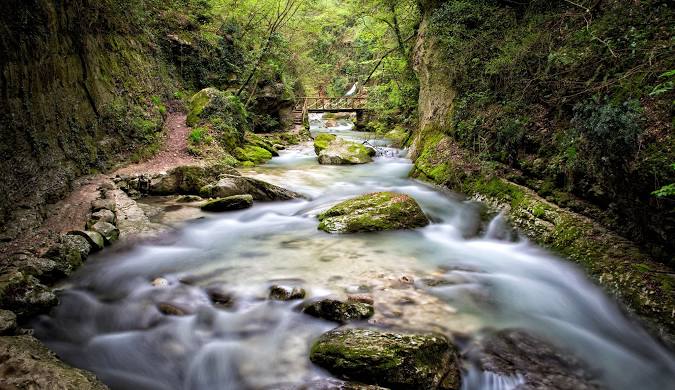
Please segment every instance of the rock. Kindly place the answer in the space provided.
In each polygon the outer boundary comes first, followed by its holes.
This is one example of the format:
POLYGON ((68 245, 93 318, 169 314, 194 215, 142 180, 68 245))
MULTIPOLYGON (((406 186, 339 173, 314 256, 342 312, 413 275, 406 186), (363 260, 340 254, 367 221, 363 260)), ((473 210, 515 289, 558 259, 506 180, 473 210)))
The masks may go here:
POLYGON ((202 187, 217 181, 220 176, 224 174, 236 176, 241 176, 235 169, 225 165, 220 165, 219 164, 206 166, 182 166, 176 167, 164 174, 152 178, 148 190, 151 195, 174 195, 178 194, 191 195, 197 195, 202 187))
POLYGON ((409 138, 409 134, 406 130, 398 126, 392 130, 388 132, 384 135, 385 138, 391 140, 392 142, 391 146, 398 148, 402 147, 407 139, 409 138))
POLYGON ((302 309, 303 313, 326 320, 341 323, 346 323, 352 321, 364 320, 372 317, 374 313, 374 309, 372 305, 359 302, 345 302, 334 299, 323 299, 310 303, 302 309))
POLYGON ((363 195, 340 203, 318 215, 320 223, 318 228, 329 233, 348 233, 402 229, 410 229, 425 226, 430 222, 415 200, 407 195, 390 192, 381 192, 363 195))
POLYGON ((15 253, 8 258, 8 261, 0 263, 0 273, 7 274, 15 272, 20 272, 26 275, 32 275, 42 282, 47 283, 51 283, 67 276, 72 270, 72 266, 66 262, 60 260, 56 261, 49 258, 40 258, 30 253, 15 253))
POLYGON ((45 256, 58 262, 69 268, 68 272, 75 269, 85 262, 92 248, 91 244, 83 236, 67 234, 61 236, 58 243, 52 246, 45 255, 45 256))
POLYGON ((231 211, 244 209, 252 207, 253 203, 253 197, 247 194, 245 195, 235 195, 223 198, 219 198, 209 201, 200 207, 202 210, 216 212, 231 211))
POLYGON ((298 287, 293 287, 274 285, 270 287, 269 299, 273 300, 284 301, 299 299, 303 299, 306 295, 306 291, 302 288, 298 287))
POLYGON ((257 179, 235 175, 223 175, 215 184, 207 185, 201 189, 200 195, 204 197, 217 197, 222 198, 237 195, 249 194, 257 201, 271 201, 288 200, 302 197, 302 195, 297 193, 257 179))
POLYGON ((55 354, 48 349, 32 336, 23 335, 10 337, 0 337, 0 384, 0 388, 7 389, 67 389, 90 390, 103 390, 108 389, 93 374, 70 366, 58 359, 55 354))
POLYGON ((158 304, 158 310, 162 313, 166 315, 179 316, 183 316, 191 314, 186 310, 171 303, 163 302, 158 304))
POLYGON ((115 211, 116 207, 115 201, 111 199, 98 199, 93 201, 92 200, 91 209, 94 213, 95 212, 102 210, 106 210, 115 211))
POLYGON ((270 390, 387 390, 386 388, 354 382, 348 382, 332 378, 323 378, 299 385, 275 385, 265 389, 270 390))
POLYGON ((330 142, 326 148, 320 151, 318 159, 318 163, 325 165, 341 165, 362 164, 372 162, 372 157, 376 154, 375 150, 360 143, 345 140, 341 138, 337 138, 330 142))
POLYGON ((213 304, 222 308, 230 308, 234 306, 235 302, 235 297, 231 292, 227 291, 220 287, 208 287, 206 291, 213 304))
POLYGON ((326 149, 331 142, 337 138, 336 135, 327 133, 319 133, 314 139, 314 149, 317 156, 319 155, 322 150, 326 149))
POLYGON ((178 197, 175 202, 182 203, 187 203, 198 202, 203 200, 200 196, 194 195, 185 195, 178 197))
POLYGON ((374 301, 372 296, 364 294, 352 294, 348 295, 348 302, 358 302, 373 305, 374 301))
POLYGON ((106 244, 110 244, 115 241, 119 238, 119 230, 115 226, 110 223, 99 221, 94 224, 91 229, 95 232, 99 233, 103 238, 106 244))
POLYGON ((455 390, 460 388, 460 374, 455 350, 444 336, 433 334, 402 334, 366 329, 350 329, 338 328, 324 334, 312 345, 309 360, 339 377, 396 389, 432 389, 455 390))
POLYGON ((278 151, 283 150, 287 149, 286 148, 284 145, 278 144, 274 144, 272 145, 274 149, 278 151))
POLYGON ((479 369, 510 377, 519 375, 524 379, 524 383, 517 388, 521 390, 546 389, 555 390, 588 390, 602 388, 594 380, 593 375, 589 373, 588 367, 571 354, 555 347, 543 340, 521 330, 513 329, 506 329, 488 335, 481 340, 472 343, 465 354, 466 359, 477 365, 479 369))
POLYGON ((78 230, 76 231, 72 231, 66 234, 69 235, 73 235, 83 237, 87 241, 91 248, 91 251, 97 251, 103 249, 105 242, 103 236, 99 233, 94 231, 86 230, 84 231, 78 230))
POLYGON ((17 318, 16 314, 11 311, 7 310, 0 309, 0 336, 9 335, 13 334, 15 332, 17 325, 17 318))
POLYGON ((99 221, 115 224, 116 222, 116 217, 114 212, 108 209, 102 209, 92 213, 87 228, 90 229, 93 224, 99 221))
POLYGON ((59 302, 52 290, 42 284, 36 277, 18 271, 0 275, 0 307, 13 311, 17 316, 20 321, 48 311, 59 302))
POLYGON ((153 287, 168 287, 169 285, 169 284, 168 280, 164 278, 158 277, 159 278, 155 278, 151 283, 153 287))

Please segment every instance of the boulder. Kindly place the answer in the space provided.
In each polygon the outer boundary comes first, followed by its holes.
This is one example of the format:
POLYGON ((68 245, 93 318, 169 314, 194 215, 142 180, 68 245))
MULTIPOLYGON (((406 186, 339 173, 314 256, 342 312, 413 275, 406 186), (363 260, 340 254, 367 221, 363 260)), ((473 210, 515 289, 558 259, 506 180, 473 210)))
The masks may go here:
POLYGON ((13 311, 17 316, 19 320, 24 320, 39 314, 45 313, 58 303, 58 299, 52 290, 45 286, 35 277, 19 271, 9 273, 0 275, 0 307, 13 311))
POLYGON ((187 203, 198 202, 203 200, 200 196, 194 195, 185 195, 178 197, 175 202, 182 203, 187 203))
POLYGON ((390 192, 380 192, 363 195, 340 203, 317 216, 320 222, 318 228, 329 233, 347 233, 405 229, 409 229, 426 226, 429 222, 427 217, 414 199, 407 195, 390 192))
POLYGON ((593 390, 602 388, 595 381, 587 366, 580 360, 568 352, 555 347, 542 339, 518 329, 507 329, 492 333, 472 343, 465 354, 466 359, 474 363, 479 369, 504 376, 513 377, 518 375, 522 378, 524 383, 517 388, 527 390, 533 389, 568 390, 593 390))
POLYGON ((23 335, 10 337, 0 337, 0 374, 1 372, 0 387, 8 389, 67 389, 90 390, 104 390, 108 388, 103 384, 91 373, 71 367, 63 362, 52 352, 32 336, 23 335))
POLYGON ((327 147, 320 151, 318 158, 318 163, 325 165, 343 165, 362 164, 372 162, 372 157, 376 154, 375 150, 360 143, 346 140, 341 138, 337 138, 329 143, 327 147))
POLYGON ((58 243, 54 244, 45 255, 48 258, 52 259, 65 266, 67 266, 73 270, 81 265, 85 261, 92 249, 91 245, 86 238, 78 235, 67 234, 61 236, 58 243))
POLYGON ((66 234, 69 235, 79 236, 85 239, 90 246, 91 251, 97 251, 103 249, 105 242, 103 236, 99 233, 95 231, 87 230, 82 231, 82 230, 72 231, 66 234))
POLYGON ((200 195, 204 197, 218 197, 222 198, 237 195, 249 194, 257 201, 269 201, 288 200, 302 197, 302 195, 297 193, 263 181, 238 175, 231 175, 227 174, 222 176, 216 183, 205 186, 200 190, 200 195))
POLYGON ((17 327, 17 319, 16 314, 11 311, 7 310, 0 309, 0 336, 6 335, 10 335, 14 333, 17 327))
POLYGON ((152 195, 174 195, 178 194, 191 195, 197 195, 202 187, 217 181, 220 176, 224 174, 235 176, 241 176, 235 169, 225 165, 210 165, 208 166, 180 166, 172 169, 165 173, 151 179, 148 192, 152 195))
POLYGON ((40 282, 47 283, 51 283, 67 276, 72 270, 72 266, 66 262, 56 261, 49 258, 41 258, 29 253, 16 253, 8 257, 8 261, 0 263, 0 273, 7 274, 15 272, 20 272, 25 275, 31 275, 37 278, 40 282))
POLYGON ((115 201, 111 199, 98 199, 93 201, 92 200, 91 208, 92 212, 96 212, 102 210, 106 210, 115 211, 116 207, 115 201))
POLYGON ((344 324, 353 321, 365 320, 373 316, 374 310, 372 305, 360 302, 346 302, 334 299, 322 299, 308 304, 302 309, 303 313, 319 318, 344 324))
POLYGON ((247 194, 245 195, 235 195, 223 198, 218 198, 207 202, 201 206, 201 209, 205 211, 218 212, 231 211, 244 209, 252 207, 253 203, 253 197, 247 194))
POLYGON ((116 217, 114 212, 108 209, 101 209, 91 214, 90 220, 87 227, 90 228, 90 226, 99 221, 115 224, 116 222, 116 217))
POLYGON ((309 360, 339 377, 395 389, 417 389, 421 390, 432 389, 455 390, 460 389, 460 374, 455 349, 444 336, 433 334, 408 334, 387 332, 379 330, 338 328, 324 334, 312 345, 309 360))
POLYGON ((328 133, 319 133, 314 139, 314 150, 317 156, 319 155, 322 150, 326 149, 331 142, 337 138, 336 135, 328 133))
POLYGON ((91 228, 91 230, 98 233, 103 237, 105 244, 109 245, 110 244, 115 241, 119 238, 119 230, 115 226, 110 223, 106 222, 98 221, 91 228))
POLYGON ((302 299, 306 296, 306 292, 303 288, 299 287, 292 287, 286 286, 274 285, 270 287, 269 299, 273 300, 284 301, 302 299))

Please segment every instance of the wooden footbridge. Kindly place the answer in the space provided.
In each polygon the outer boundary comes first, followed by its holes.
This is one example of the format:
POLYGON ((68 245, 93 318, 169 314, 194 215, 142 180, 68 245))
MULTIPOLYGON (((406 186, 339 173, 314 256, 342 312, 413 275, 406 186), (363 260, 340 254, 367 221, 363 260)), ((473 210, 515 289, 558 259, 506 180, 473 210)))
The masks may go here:
POLYGON ((322 97, 301 97, 296 100, 296 104, 293 111, 294 119, 294 123, 299 125, 303 124, 309 113, 332 112, 330 113, 345 112, 355 112, 358 118, 366 110, 367 98, 365 97, 353 96, 355 97, 340 97, 336 98, 322 97))

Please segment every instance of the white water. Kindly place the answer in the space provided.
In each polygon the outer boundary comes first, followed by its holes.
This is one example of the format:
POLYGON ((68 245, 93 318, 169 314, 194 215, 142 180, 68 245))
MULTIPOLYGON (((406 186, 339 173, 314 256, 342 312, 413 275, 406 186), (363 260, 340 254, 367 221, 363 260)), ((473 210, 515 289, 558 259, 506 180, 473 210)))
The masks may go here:
MULTIPOLYGON (((293 303, 264 301, 268 287, 274 283, 303 285, 311 297, 371 291, 377 305, 373 322, 381 326, 469 335, 485 327, 529 329, 572 351, 588 362, 610 389, 667 389, 675 378, 674 356, 623 315, 619 308, 570 264, 557 259, 524 240, 517 241, 499 217, 483 229, 475 206, 407 178, 412 163, 403 157, 378 157, 373 164, 354 166, 318 166, 311 144, 284 151, 267 165, 249 170, 249 174, 307 195, 311 199, 257 204, 252 209, 224 214, 204 214, 205 218, 189 223, 160 241, 109 250, 93 258, 72 278, 54 315, 36 323, 37 334, 68 362, 93 371, 114 389, 243 389, 276 388, 283 384, 298 384, 328 375, 308 362, 308 349, 313 339, 334 325, 297 313, 293 303), (417 200, 434 223, 418 230, 348 235, 329 235, 317 230, 316 214, 338 201, 362 193, 388 190, 409 194, 417 200), (221 288, 236 295, 236 305, 228 310, 213 306, 207 295, 206 288, 221 288), (167 301, 196 313, 186 317, 162 316, 156 306, 167 301), (442 278, 450 284, 428 288, 424 278, 442 278), (163 289, 149 284, 156 277, 166 278, 171 284, 163 289), (400 280, 413 278, 415 289, 400 280)), ((522 383, 522 376, 504 377, 467 367, 464 389, 511 389, 522 383)), ((380 146, 384 142, 345 127, 316 130, 336 132, 351 139, 367 139, 380 146)))

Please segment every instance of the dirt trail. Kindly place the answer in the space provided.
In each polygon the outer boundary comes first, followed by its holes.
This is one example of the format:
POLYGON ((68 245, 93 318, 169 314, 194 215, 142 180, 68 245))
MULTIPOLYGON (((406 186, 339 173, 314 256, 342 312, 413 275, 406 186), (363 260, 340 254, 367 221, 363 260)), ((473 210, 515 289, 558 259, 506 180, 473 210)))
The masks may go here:
POLYGON ((0 260, 7 255, 21 251, 30 251, 41 255, 61 234, 69 231, 83 228, 86 223, 89 214, 91 202, 100 197, 99 188, 107 184, 112 185, 110 178, 119 175, 126 175, 142 173, 155 173, 165 171, 173 167, 181 165, 197 165, 204 162, 187 153, 187 138, 191 128, 186 125, 186 113, 176 111, 170 112, 164 124, 164 133, 166 137, 163 147, 157 154, 147 161, 128 165, 108 174, 100 174, 87 176, 77 179, 73 184, 73 190, 67 197, 54 205, 48 206, 48 217, 38 229, 23 234, 17 239, 10 242, 0 244, 0 260))

